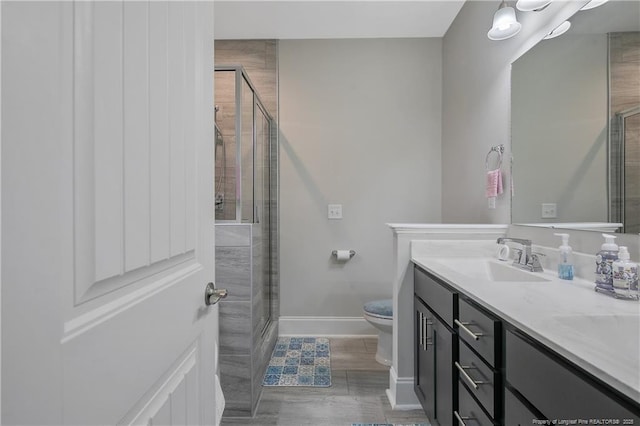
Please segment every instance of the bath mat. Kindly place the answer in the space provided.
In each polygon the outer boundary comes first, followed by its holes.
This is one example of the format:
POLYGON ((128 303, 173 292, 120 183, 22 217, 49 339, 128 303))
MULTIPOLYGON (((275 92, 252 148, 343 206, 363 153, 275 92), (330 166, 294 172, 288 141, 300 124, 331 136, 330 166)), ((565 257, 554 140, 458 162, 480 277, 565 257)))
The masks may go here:
POLYGON ((263 386, 296 386, 327 387, 331 386, 330 349, 328 338, 303 337, 280 337, 277 341, 264 377, 263 386))

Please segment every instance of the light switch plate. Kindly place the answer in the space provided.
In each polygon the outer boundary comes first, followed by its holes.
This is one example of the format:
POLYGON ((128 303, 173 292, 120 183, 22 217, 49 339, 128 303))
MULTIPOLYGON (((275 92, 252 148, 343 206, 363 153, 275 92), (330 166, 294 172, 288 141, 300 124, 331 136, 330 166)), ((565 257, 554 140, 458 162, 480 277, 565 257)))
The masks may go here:
POLYGON ((342 205, 340 204, 329 204, 328 207, 328 219, 342 219, 342 205))
POLYGON ((557 216, 557 207, 556 203, 542 203, 541 213, 541 217, 544 218, 556 218, 557 216))

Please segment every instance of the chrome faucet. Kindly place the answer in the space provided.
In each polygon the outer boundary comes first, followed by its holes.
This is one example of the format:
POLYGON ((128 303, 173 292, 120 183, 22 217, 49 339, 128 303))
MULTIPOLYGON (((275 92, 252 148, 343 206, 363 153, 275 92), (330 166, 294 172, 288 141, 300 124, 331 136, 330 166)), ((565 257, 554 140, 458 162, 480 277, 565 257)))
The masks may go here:
POLYGON ((539 260, 540 253, 532 253, 532 246, 531 248, 532 241, 528 239, 501 237, 497 238, 497 244, 503 244, 507 242, 514 242, 521 245, 523 249, 515 249, 515 253, 513 265, 514 266, 534 272, 542 272, 543 270, 539 260))

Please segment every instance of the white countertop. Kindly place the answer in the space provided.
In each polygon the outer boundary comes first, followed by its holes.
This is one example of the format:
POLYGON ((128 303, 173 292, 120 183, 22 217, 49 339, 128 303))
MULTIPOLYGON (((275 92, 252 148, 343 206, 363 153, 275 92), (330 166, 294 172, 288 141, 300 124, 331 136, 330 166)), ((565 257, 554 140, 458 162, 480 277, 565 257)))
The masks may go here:
POLYGON ((559 280, 554 269, 539 273, 531 273, 549 281, 541 282, 528 282, 492 281, 481 274, 473 274, 473 263, 492 262, 510 266, 511 262, 499 262, 495 255, 497 247, 495 241, 412 241, 411 260, 463 293, 471 297, 478 303, 556 352, 636 401, 640 401, 640 305, 638 301, 620 300, 595 292, 593 282, 575 277, 573 281, 559 280))

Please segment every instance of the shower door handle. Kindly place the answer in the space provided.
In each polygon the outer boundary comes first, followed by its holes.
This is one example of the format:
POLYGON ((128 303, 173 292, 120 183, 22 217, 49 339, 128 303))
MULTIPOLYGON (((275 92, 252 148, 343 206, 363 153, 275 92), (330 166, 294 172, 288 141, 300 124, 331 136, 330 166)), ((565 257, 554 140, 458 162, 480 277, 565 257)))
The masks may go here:
POLYGON ((214 282, 209 282, 205 289, 205 306, 209 306, 217 304, 220 300, 226 298, 228 295, 228 291, 225 289, 216 289, 214 282))

